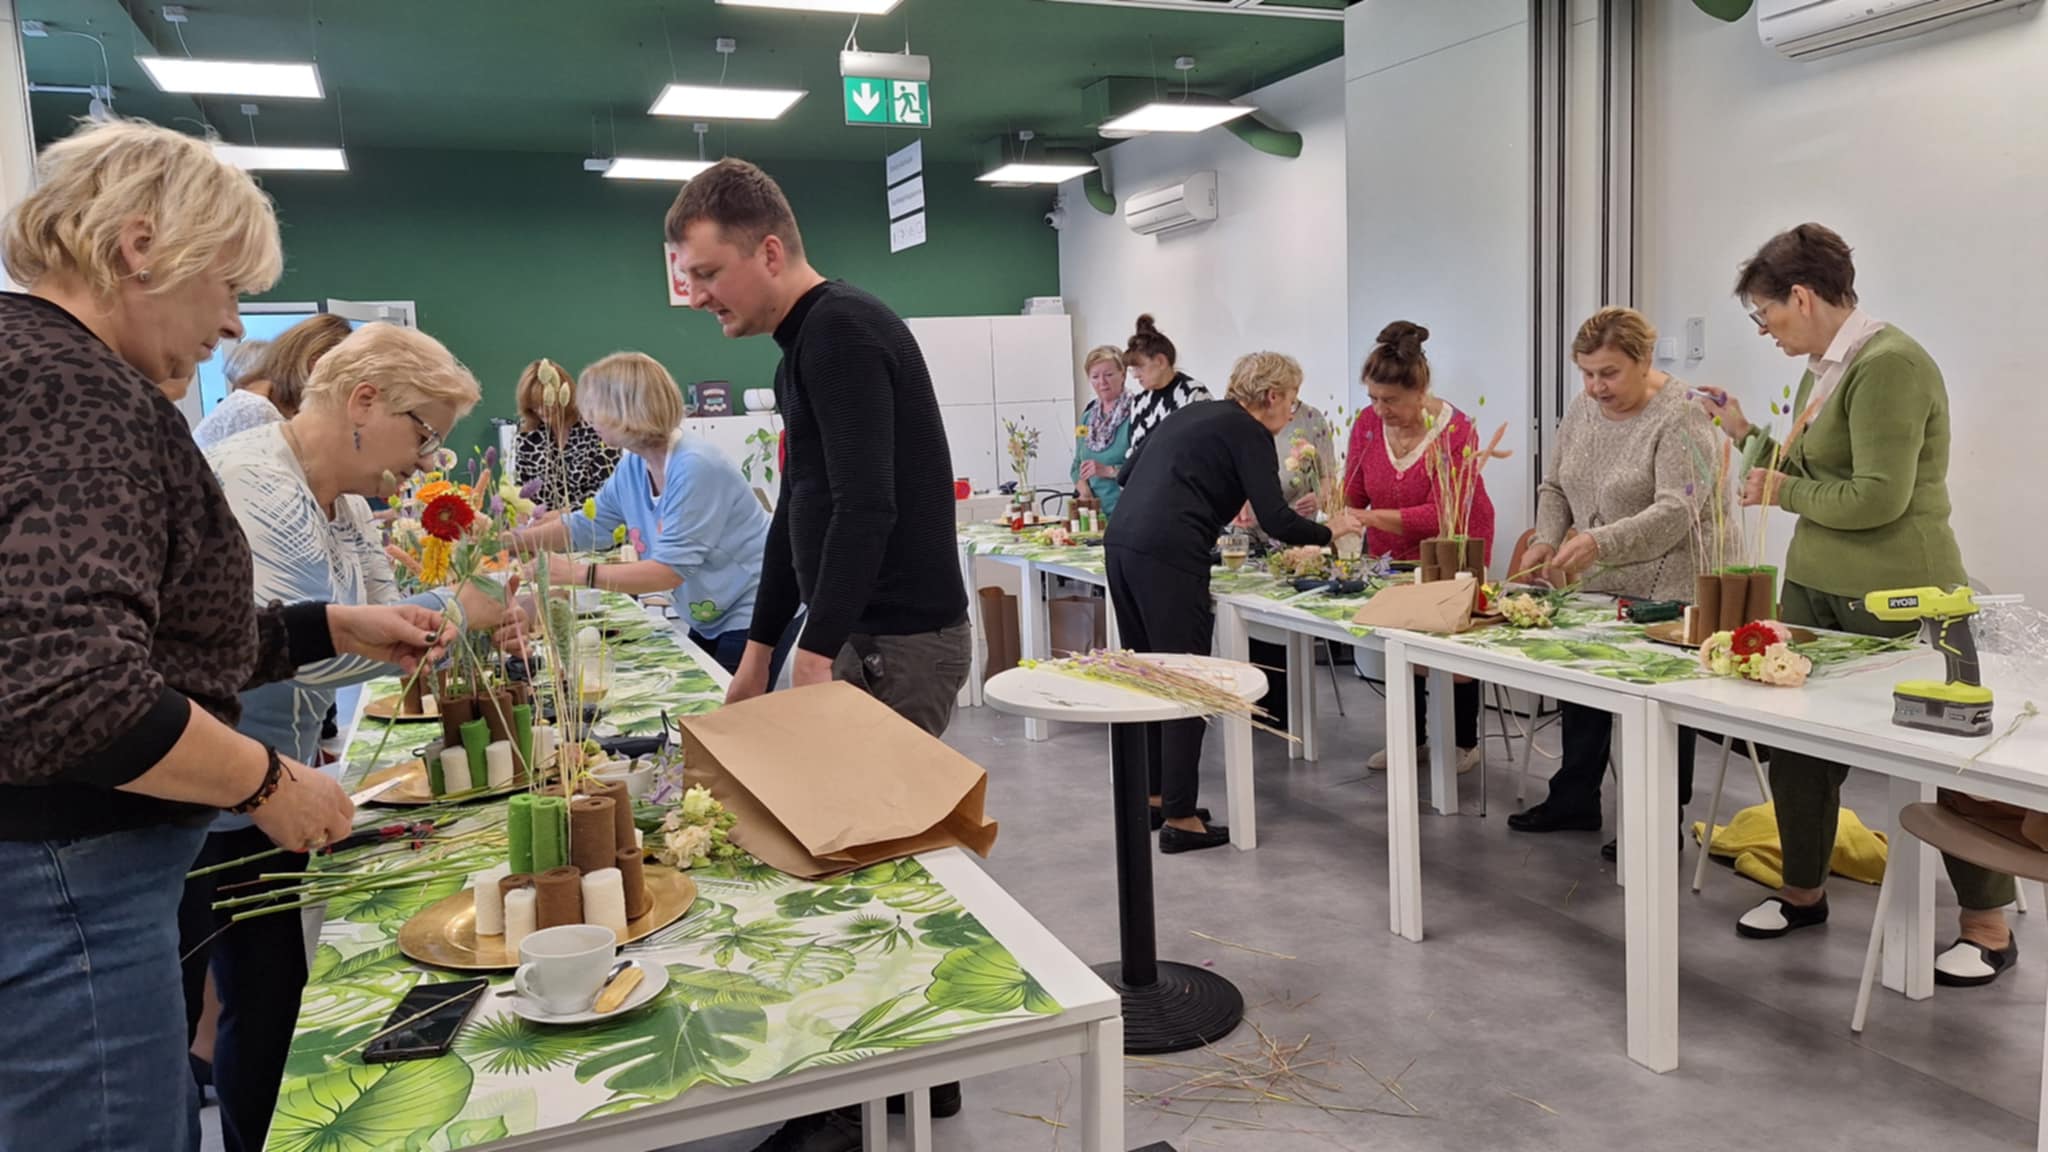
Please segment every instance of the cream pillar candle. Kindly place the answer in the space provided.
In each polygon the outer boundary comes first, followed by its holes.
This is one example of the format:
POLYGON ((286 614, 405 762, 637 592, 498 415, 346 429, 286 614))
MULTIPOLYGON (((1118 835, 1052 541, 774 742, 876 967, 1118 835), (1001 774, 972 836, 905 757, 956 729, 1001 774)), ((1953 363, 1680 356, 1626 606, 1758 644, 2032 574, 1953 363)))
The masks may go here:
POLYGON ((508 787, 513 783, 515 766, 514 747, 510 741, 500 740, 487 745, 485 749, 489 787, 494 788, 508 787))
POLYGON ((533 730, 533 751, 535 763, 532 767, 535 772, 553 766, 557 747, 558 731, 553 725, 536 725, 533 730))
POLYGON ((620 942, 624 942, 627 935, 627 921, 622 873, 615 866, 585 873, 581 879, 584 923, 610 928, 620 942))
POLYGON ((467 750, 461 747, 443 748, 440 757, 446 794, 452 795, 470 791, 474 785, 471 776, 467 750))
POLYGON ((511 874, 509 864, 500 864, 476 875, 471 885, 474 899, 476 934, 480 936, 497 936, 505 933, 504 898, 499 886, 499 880, 511 874))
POLYGON ((503 931, 505 952, 510 956, 517 956, 523 939, 536 930, 537 921, 536 904, 536 891, 532 888, 520 888, 506 894, 503 903, 503 931))

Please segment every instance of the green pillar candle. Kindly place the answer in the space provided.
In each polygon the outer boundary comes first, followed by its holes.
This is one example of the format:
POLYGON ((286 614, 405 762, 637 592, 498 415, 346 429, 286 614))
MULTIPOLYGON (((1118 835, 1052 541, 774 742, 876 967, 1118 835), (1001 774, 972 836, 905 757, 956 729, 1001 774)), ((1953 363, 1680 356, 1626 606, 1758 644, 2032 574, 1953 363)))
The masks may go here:
POLYGON ((444 795, 446 791, 445 777, 442 763, 439 754, 431 754, 423 757, 431 796, 438 797, 444 795))
POLYGON ((568 863, 567 848, 568 800, 559 796, 538 796, 532 800, 532 849, 534 866, 540 872, 564 866, 568 863))
POLYGON ((488 779, 486 749, 491 740, 488 723, 480 718, 465 723, 460 727, 461 739, 470 765, 470 777, 473 788, 485 787, 488 779))
POLYGON ((531 875, 534 871, 533 820, 534 795, 522 792, 512 796, 508 805, 507 829, 509 849, 508 862, 514 875, 531 875))
POLYGON ((513 708, 514 742, 518 752, 517 771, 523 775, 531 773, 532 751, 533 742, 532 729, 533 708, 531 704, 520 704, 513 708))

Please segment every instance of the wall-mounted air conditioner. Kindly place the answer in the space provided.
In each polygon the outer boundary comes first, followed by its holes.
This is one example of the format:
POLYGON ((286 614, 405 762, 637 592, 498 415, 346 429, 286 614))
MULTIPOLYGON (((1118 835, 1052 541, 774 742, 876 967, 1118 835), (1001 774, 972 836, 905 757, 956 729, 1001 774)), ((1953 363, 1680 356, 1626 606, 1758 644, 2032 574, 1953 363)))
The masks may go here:
POLYGON ((1921 34, 1970 17, 2026 6, 2034 0, 1758 0, 1755 23, 1762 42, 1790 59, 1804 60, 1921 34))
POLYGON ((1130 229, 1142 235, 1156 235, 1216 219, 1218 214, 1216 172, 1208 171, 1194 174, 1182 183, 1132 195, 1127 198, 1124 211, 1125 220, 1130 229))

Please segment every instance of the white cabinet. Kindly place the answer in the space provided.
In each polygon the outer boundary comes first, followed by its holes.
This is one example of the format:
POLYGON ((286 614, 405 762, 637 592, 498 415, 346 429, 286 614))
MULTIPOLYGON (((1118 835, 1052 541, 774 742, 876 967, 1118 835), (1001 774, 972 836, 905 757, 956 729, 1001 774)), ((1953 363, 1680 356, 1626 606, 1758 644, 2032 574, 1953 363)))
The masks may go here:
POLYGON ((991 317, 942 317, 909 319, 907 323, 920 346, 939 404, 950 405, 991 402, 994 386, 991 317))
POLYGON ((992 404, 968 404, 964 405, 942 405, 940 409, 953 461, 953 475, 957 478, 968 478, 976 491, 989 490, 1008 476, 1006 458, 1000 450, 992 404))
POLYGON ((968 477, 979 492, 1011 479, 1002 418, 1020 419, 1040 432, 1040 453, 1030 476, 1034 487, 1066 487, 1075 425, 1073 319, 1067 316, 919 317, 906 320, 922 351, 947 430, 955 477, 968 477))
POLYGON ((1047 400, 1073 400, 1076 370, 1073 343, 1073 321, 1069 315, 1001 317, 991 323, 995 396, 997 404, 1047 400))

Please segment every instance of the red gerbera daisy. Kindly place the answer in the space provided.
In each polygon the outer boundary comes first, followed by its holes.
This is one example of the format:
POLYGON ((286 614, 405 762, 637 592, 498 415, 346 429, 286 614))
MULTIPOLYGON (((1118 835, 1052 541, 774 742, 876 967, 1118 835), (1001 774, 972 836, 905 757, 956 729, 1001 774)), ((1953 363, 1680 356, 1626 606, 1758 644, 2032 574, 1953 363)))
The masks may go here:
POLYGON ((1731 650, 1736 657, 1743 658, 1763 654, 1776 639, 1770 629, 1762 622, 1752 622, 1735 631, 1731 639, 1731 650))
POLYGON ((475 520, 475 511, 465 499, 451 493, 436 497, 427 506, 421 516, 421 525, 426 532, 438 539, 451 542, 458 540, 475 520))

